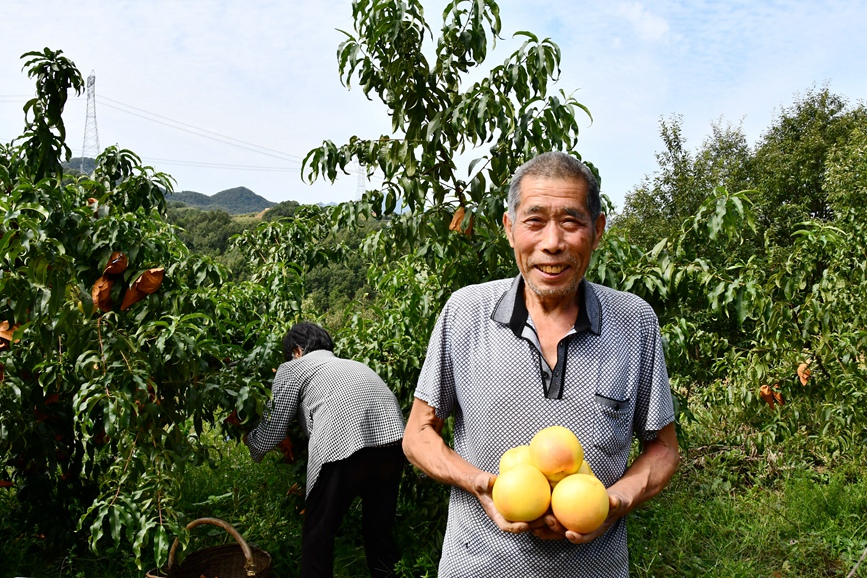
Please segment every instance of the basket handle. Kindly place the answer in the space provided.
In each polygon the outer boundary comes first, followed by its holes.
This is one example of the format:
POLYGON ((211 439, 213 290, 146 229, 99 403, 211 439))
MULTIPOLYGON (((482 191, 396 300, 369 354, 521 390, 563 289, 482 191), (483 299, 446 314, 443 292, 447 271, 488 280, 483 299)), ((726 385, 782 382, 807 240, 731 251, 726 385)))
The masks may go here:
MULTIPOLYGON (((255 563, 249 546, 237 530, 229 523, 219 519, 206 517, 194 520, 187 524, 186 529, 189 530, 201 524, 209 524, 217 526, 228 532, 238 543, 241 547, 246 561, 245 566, 245 570, 248 577, 255 577, 256 573, 255 563)), ((176 551, 179 544, 179 540, 176 536, 169 553, 167 568, 167 574, 170 573, 173 564, 176 551)))

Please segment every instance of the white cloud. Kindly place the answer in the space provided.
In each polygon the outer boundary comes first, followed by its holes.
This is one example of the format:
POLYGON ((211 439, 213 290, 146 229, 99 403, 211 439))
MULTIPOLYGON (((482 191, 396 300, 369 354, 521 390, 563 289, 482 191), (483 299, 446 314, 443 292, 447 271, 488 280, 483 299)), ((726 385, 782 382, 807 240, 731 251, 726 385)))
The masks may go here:
POLYGON ((669 35, 670 28, 666 19, 651 13, 641 3, 635 2, 621 4, 618 14, 625 19, 632 25, 639 37, 645 40, 660 40, 665 38, 669 35))

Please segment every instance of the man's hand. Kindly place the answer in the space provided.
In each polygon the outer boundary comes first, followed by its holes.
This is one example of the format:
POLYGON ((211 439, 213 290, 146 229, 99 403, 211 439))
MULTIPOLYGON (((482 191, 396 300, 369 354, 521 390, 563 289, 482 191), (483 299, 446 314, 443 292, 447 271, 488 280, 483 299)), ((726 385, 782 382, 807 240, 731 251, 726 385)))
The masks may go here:
POLYGON ((557 539, 564 537, 574 544, 587 543, 602 535, 620 518, 654 496, 666 485, 673 475, 679 462, 679 453, 675 429, 673 423, 666 426, 659 431, 656 439, 644 442, 641 454, 627 470, 623 477, 607 489, 609 497, 609 514, 601 526, 592 533, 585 534, 569 531, 560 524, 552 514, 545 515, 546 527, 534 531, 535 535, 542 539, 557 539))
POLYGON ((606 519, 598 529, 591 533, 581 534, 567 529, 559 522, 550 510, 542 519, 544 525, 533 530, 535 536, 544 540, 553 540, 566 539, 575 544, 580 544, 589 542, 605 533, 616 521, 627 513, 628 509, 622 496, 616 492, 609 490, 609 513, 606 519))
POLYGON ((589 542, 604 534, 615 522, 627 514, 630 509, 624 497, 615 491, 609 490, 609 512, 607 518, 598 529, 591 533, 583 534, 567 530, 565 535, 568 540, 574 544, 581 544, 589 542))
POLYGON ((293 443, 289 435, 288 435, 277 445, 277 447, 283 455, 283 459, 284 463, 291 463, 295 461, 294 451, 293 447, 293 443))
POLYGON ((472 483, 473 492, 479 501, 486 514, 494 521, 501 530, 511 533, 520 533, 538 529, 544 527, 545 522, 543 518, 529 522, 510 522, 503 517, 496 508, 492 496, 493 485, 496 480, 497 476, 484 472, 475 476, 472 483))
POLYGON ((461 488, 475 496, 485 512, 503 531, 515 533, 525 532, 544 525, 544 520, 540 519, 532 522, 509 522, 497 511, 492 498, 492 491, 496 476, 474 466, 461 457, 444 443, 441 433, 445 422, 436 416, 435 409, 421 399, 415 398, 403 437, 403 449, 409 461, 433 479, 443 483, 461 488))

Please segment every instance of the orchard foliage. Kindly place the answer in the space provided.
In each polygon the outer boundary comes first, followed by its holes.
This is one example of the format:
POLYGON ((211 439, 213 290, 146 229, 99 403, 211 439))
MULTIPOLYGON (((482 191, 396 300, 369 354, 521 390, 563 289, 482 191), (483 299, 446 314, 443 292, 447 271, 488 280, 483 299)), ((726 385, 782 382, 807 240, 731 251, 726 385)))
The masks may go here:
MULTIPOLYGON (((28 74, 36 79, 37 96, 25 106, 27 125, 23 136, 0 150, 0 325, 6 329, 0 342, 0 477, 16 489, 23 523, 35 523, 53 544, 67 544, 78 529, 87 530, 95 548, 105 535, 130 546, 140 564, 143 548, 153 543, 155 559, 164 562, 170 537, 182 533, 184 513, 177 510, 180 480, 186 465, 211 458, 199 434, 223 412, 236 408, 243 420, 256 415, 280 348, 267 315, 275 296, 260 284, 225 285, 225 270, 203 257, 191 254, 163 218, 165 191, 171 191, 171 178, 144 165, 133 152, 110 147, 99 156, 93 175, 64 180, 60 166, 69 156, 61 114, 68 89, 81 90, 81 77, 71 61, 55 51, 26 54, 28 74), (121 305, 133 282, 150 268, 163 268, 165 277, 157 291, 125 309, 121 305), (92 288, 99 279, 111 279, 111 288, 101 305, 94 302, 92 288), (118 253, 124 253, 125 269, 108 271, 108 263, 118 253)), ((285 275, 280 290, 290 290, 292 275, 285 275)), ((279 310, 291 321, 292 303, 279 310)))
POLYGON ((694 156, 682 146, 678 126, 662 125, 667 152, 660 155, 660 170, 628 196, 625 218, 617 219, 588 276, 639 293, 656 306, 668 344, 667 358, 676 394, 698 406, 708 407, 738 427, 730 429, 732 440, 758 450, 788 439, 800 439, 816 461, 826 464, 840 455, 860 454, 867 443, 867 420, 858 408, 867 393, 864 317, 867 313, 864 248, 867 243, 863 207, 856 199, 864 188, 865 160, 863 135, 867 124, 863 105, 848 109, 844 99, 825 90, 811 90, 783 112, 753 150, 746 148, 740 130, 719 130, 719 126, 694 156), (646 240, 646 231, 637 232, 645 221, 662 233, 648 252, 631 247, 617 233, 646 240), (661 227, 663 214, 684 214, 698 203, 700 208, 677 229, 670 224, 661 227), (758 189, 732 194, 717 186, 727 184, 755 184, 758 189))

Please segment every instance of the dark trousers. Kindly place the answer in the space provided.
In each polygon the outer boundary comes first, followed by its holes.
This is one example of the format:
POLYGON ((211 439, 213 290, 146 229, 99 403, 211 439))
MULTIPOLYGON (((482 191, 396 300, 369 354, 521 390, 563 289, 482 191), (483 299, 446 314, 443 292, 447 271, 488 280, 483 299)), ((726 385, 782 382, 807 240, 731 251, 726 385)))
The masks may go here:
POLYGON ((306 499, 302 540, 302 578, 333 577, 334 540, 341 521, 356 496, 360 496, 362 504, 362 529, 367 565, 373 578, 394 577, 394 565, 400 559, 393 532, 400 479, 405 460, 400 444, 386 447, 363 448, 344 460, 324 464, 315 485, 306 499))

